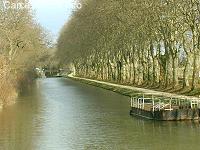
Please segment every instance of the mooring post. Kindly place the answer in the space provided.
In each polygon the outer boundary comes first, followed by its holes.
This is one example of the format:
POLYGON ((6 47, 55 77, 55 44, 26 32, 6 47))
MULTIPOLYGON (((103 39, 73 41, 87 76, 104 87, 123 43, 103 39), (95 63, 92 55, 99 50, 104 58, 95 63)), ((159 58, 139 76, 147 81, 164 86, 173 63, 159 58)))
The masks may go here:
POLYGON ((142 108, 144 109, 144 93, 143 96, 143 104, 142 108))
POLYGON ((160 98, 159 100, 159 112, 160 110, 160 98))
POLYGON ((172 109, 172 105, 171 107, 172 102, 171 104, 172 100, 172 96, 170 99, 170 112, 172 109))
POLYGON ((132 98, 132 107, 134 107, 134 102, 135 98, 133 96, 132 98))
POLYGON ((137 98, 134 97, 134 107, 138 108, 137 107, 137 98))
POLYGON ((153 111, 154 113, 154 96, 152 94, 152 99, 153 111))
POLYGON ((133 104, 132 106, 133 102, 132 101, 133 101, 131 96, 131 107, 132 109, 133 104))
POLYGON ((187 98, 183 99, 185 100, 185 105, 188 109, 188 102, 187 98))

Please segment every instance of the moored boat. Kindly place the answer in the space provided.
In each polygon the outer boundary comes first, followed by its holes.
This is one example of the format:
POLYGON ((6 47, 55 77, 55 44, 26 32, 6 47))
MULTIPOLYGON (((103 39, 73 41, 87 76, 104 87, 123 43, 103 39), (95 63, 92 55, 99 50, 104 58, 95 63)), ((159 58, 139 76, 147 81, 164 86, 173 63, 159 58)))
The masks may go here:
POLYGON ((166 121, 170 121, 175 120, 173 121, 184 120, 198 120, 200 117, 200 101, 197 99, 178 99, 171 97, 159 97, 149 96, 145 97, 144 95, 141 97, 131 97, 131 106, 130 115, 134 116, 138 116, 149 119, 166 121))

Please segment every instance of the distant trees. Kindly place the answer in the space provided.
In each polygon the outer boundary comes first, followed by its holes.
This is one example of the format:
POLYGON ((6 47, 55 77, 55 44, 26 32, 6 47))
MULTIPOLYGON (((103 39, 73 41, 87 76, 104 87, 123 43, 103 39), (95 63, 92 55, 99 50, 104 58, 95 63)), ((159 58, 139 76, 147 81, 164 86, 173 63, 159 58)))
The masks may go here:
POLYGON ((75 11, 72 16, 69 22, 66 23, 61 32, 58 42, 58 47, 57 55, 62 63, 71 63, 75 68, 77 76, 92 78, 130 84, 139 85, 157 86, 166 88, 170 87, 172 88, 181 87, 183 88, 188 87, 192 90, 197 87, 199 78, 199 69, 200 35, 200 1, 196 0, 134 0, 113 1, 101 0, 81 0, 82 8, 75 11))
POLYGON ((20 85, 21 87, 23 82, 23 84, 27 84, 31 79, 33 75, 33 70, 35 66, 41 59, 45 55, 47 55, 45 51, 49 48, 44 39, 45 38, 43 30, 35 21, 30 8, 28 7, 22 7, 18 8, 13 6, 18 6, 17 3, 23 4, 23 6, 28 6, 28 1, 20 0, 15 1, 9 0, 6 6, 2 6, 0 9, 0 84, 0 106, 8 104, 13 102, 17 95, 19 91, 20 85))

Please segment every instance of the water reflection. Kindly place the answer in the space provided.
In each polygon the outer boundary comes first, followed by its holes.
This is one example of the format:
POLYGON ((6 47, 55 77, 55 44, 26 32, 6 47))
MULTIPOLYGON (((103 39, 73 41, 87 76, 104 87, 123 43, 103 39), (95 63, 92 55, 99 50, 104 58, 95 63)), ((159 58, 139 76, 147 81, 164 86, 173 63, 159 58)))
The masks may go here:
POLYGON ((149 150, 170 149, 182 150, 187 149, 198 149, 198 142, 200 138, 199 122, 157 122, 129 116, 129 99, 119 94, 66 79, 59 78, 61 79, 45 79, 37 80, 36 84, 26 91, 24 95, 20 97, 16 104, 5 109, 4 111, 0 112, 0 149, 7 150, 57 150, 100 149, 118 150, 141 149, 149 150))
POLYGON ((19 99, 17 103, 4 109, 4 110, 0 112, 0 149, 5 150, 23 150, 27 149, 31 150, 36 148, 35 147, 34 143, 37 138, 36 138, 40 131, 39 130, 42 125, 41 126, 42 121, 39 116, 40 116, 40 110, 39 112, 40 106, 38 103, 40 99, 40 91, 36 90, 38 89, 33 85, 31 89, 27 89, 25 94, 21 97, 19 99))

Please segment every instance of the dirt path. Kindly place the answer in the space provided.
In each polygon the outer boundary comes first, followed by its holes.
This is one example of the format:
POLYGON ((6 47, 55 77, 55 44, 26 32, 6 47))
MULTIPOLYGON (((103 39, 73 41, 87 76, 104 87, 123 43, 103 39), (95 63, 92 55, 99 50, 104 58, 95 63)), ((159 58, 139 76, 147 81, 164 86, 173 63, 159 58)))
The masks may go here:
POLYGON ((171 93, 165 92, 156 91, 148 89, 135 87, 123 85, 116 84, 107 82, 101 81, 90 79, 85 78, 75 77, 71 75, 69 75, 67 76, 71 78, 78 79, 88 81, 96 83, 104 84, 105 85, 109 85, 115 87, 131 90, 142 93, 150 95, 158 96, 171 97, 179 99, 186 99, 193 100, 191 99, 200 100, 200 98, 195 97, 191 96, 180 95, 171 93))

